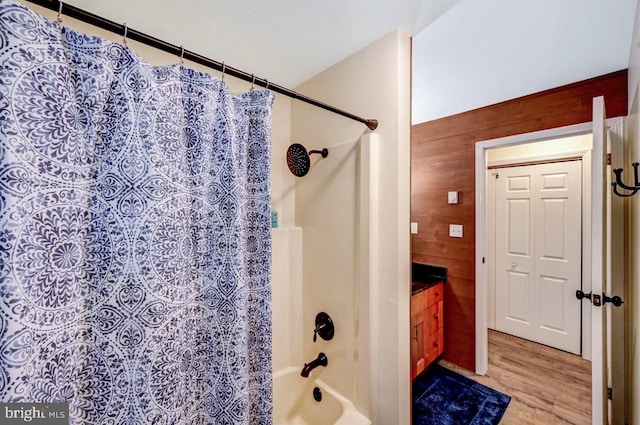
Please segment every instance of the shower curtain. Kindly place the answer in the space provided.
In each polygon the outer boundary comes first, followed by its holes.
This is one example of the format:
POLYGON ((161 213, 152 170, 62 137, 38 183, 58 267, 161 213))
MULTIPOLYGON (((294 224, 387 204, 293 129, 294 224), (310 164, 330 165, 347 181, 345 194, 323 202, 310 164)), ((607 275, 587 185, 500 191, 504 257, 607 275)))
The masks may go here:
POLYGON ((178 66, 151 67, 127 47, 61 27, 11 0, 0 0, 0 402, 69 402, 72 424, 270 424, 272 413, 270 261, 270 127, 273 96, 269 91, 252 91, 235 97, 218 78, 178 66))

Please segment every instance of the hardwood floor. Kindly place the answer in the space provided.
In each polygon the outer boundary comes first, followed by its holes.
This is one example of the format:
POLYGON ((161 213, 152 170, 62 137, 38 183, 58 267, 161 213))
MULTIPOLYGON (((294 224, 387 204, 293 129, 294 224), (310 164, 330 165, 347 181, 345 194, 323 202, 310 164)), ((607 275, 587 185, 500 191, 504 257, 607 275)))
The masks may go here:
POLYGON ((529 424, 542 425, 565 424, 586 425, 591 423, 591 363, 578 356, 495 331, 489 331, 489 367, 487 375, 479 376, 445 361, 440 361, 441 365, 451 369, 487 386, 513 397, 500 425, 518 425, 529 424))

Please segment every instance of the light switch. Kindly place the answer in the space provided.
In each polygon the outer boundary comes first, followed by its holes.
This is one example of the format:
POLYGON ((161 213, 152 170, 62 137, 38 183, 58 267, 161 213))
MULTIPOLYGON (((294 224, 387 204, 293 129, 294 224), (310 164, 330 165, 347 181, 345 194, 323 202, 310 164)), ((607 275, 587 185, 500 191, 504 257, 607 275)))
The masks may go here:
POLYGON ((449 191, 448 194, 448 204, 458 204, 458 192, 456 191, 449 191))
POLYGON ((450 224, 449 227, 449 236, 451 237, 462 238, 463 236, 463 226, 461 225, 450 224))
POLYGON ((411 222, 411 234, 418 234, 418 223, 416 222, 411 222))

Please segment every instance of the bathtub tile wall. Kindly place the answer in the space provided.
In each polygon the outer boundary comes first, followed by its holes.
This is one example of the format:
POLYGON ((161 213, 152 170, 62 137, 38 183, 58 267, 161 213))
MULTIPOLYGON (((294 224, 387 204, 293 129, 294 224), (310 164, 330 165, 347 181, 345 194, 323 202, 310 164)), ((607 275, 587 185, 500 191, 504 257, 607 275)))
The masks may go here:
POLYGON ((273 253, 272 272, 273 352, 273 370, 277 371, 290 366, 302 366, 302 320, 292 318, 302 318, 302 228, 280 228, 272 230, 272 249, 273 253))

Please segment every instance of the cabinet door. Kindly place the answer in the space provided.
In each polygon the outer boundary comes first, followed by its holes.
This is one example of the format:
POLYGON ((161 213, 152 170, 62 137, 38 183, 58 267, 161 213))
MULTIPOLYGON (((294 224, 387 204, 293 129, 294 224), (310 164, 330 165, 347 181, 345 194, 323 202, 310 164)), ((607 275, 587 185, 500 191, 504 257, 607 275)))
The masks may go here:
POLYGON ((420 311, 413 315, 412 314, 411 323, 411 357, 412 379, 413 379, 425 369, 427 364, 426 359, 428 352, 424 349, 426 348, 425 341, 425 316, 424 311, 420 311))
POLYGON ((443 351, 443 286, 441 282, 411 297, 411 357, 412 379, 413 379, 428 367, 443 351))

